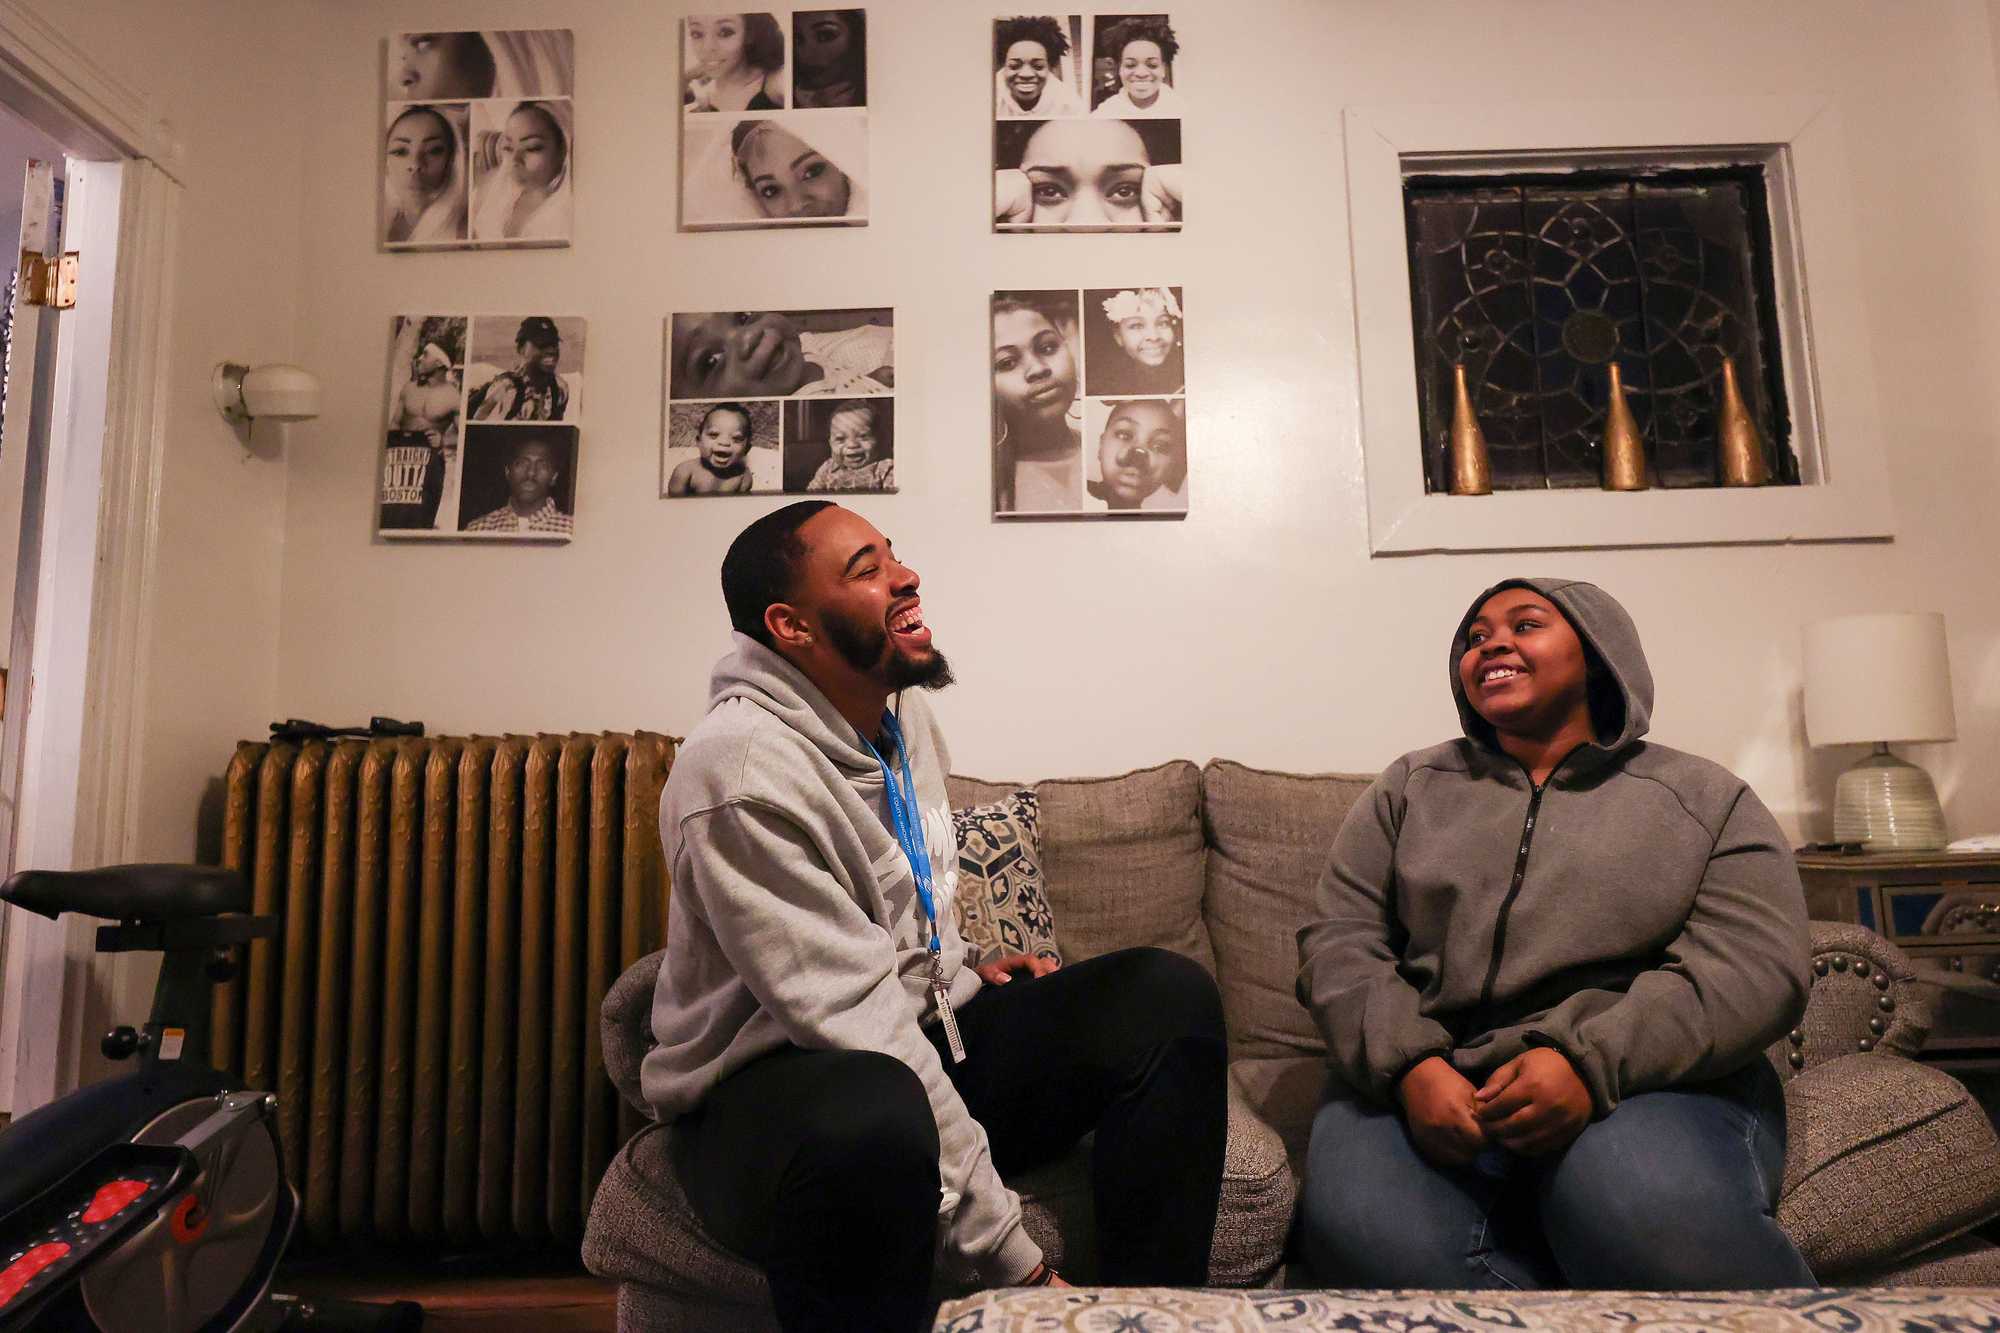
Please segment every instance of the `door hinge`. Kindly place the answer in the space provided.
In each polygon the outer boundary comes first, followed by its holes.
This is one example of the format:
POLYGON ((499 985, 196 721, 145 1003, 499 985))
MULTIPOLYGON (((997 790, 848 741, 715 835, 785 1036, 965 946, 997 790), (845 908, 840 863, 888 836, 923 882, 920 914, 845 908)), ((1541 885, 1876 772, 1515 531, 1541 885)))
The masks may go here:
POLYGON ((47 256, 24 249, 20 262, 20 288, 24 304, 61 310, 73 308, 76 302, 80 273, 80 253, 73 251, 56 256, 47 256))

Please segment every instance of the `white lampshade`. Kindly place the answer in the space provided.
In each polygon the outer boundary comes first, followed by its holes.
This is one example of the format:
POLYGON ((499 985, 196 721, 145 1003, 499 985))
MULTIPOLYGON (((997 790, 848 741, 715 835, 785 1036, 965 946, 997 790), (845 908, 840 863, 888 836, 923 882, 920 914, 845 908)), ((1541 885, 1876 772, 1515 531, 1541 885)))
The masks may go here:
POLYGON ((1804 705, 1808 741, 1815 746, 1854 743, 1955 741, 1956 737, 1944 619, 1940 613, 1882 613, 1845 616, 1809 624, 1804 630, 1804 705))

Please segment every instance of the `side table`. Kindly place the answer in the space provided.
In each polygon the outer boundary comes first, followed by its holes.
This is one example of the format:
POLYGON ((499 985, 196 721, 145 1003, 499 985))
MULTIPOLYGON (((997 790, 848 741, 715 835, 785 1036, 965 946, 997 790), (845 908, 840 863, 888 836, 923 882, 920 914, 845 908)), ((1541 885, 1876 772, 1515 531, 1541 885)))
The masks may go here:
POLYGON ((1852 853, 1801 851, 1795 855, 1804 885, 1809 915, 1814 919, 1857 923, 1888 938, 1909 955, 1915 967, 1938 969, 1976 984, 1937 991, 1934 1027, 1922 1053, 1927 1063, 2000 1065, 2000 854, 1852 853), (1981 996, 1979 982, 1991 983, 1991 999, 1981 996))

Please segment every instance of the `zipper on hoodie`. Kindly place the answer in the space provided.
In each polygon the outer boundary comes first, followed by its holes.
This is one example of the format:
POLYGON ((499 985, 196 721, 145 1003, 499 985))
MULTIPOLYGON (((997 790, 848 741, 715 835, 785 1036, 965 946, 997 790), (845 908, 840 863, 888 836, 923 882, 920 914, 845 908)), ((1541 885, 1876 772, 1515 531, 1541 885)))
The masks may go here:
POLYGON ((1558 759, 1542 783, 1536 785, 1527 766, 1515 761, 1530 778, 1531 794, 1509 890, 1503 899, 1496 921, 1491 959, 1479 1001, 1481 1009, 1491 1004, 1504 950, 1507 927, 1511 911, 1524 885, 1525 873, 1542 798, 1546 789, 1570 758, 1586 747, 1579 743, 1558 759))

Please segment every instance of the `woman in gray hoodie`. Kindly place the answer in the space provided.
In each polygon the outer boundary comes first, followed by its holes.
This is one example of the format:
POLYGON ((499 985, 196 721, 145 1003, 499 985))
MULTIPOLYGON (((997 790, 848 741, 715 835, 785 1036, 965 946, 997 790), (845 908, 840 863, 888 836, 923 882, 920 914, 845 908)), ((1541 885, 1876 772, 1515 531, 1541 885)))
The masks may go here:
POLYGON ((1646 741, 1654 685, 1631 618, 1615 600, 1591 583, 1515 578, 1479 594, 1453 634, 1450 677, 1465 736, 1397 759, 1348 814, 1317 892, 1317 918, 1299 930, 1300 994, 1326 1039, 1334 1077, 1312 1128, 1299 1226, 1305 1255, 1320 1281, 1346 1286, 1460 1289, 1485 1287, 1756 1288, 1814 1286, 1806 1264, 1772 1218, 1784 1157, 1783 1093, 1763 1049, 1794 1024, 1805 1007, 1809 951, 1802 887, 1780 828, 1745 783, 1714 763, 1646 741))

